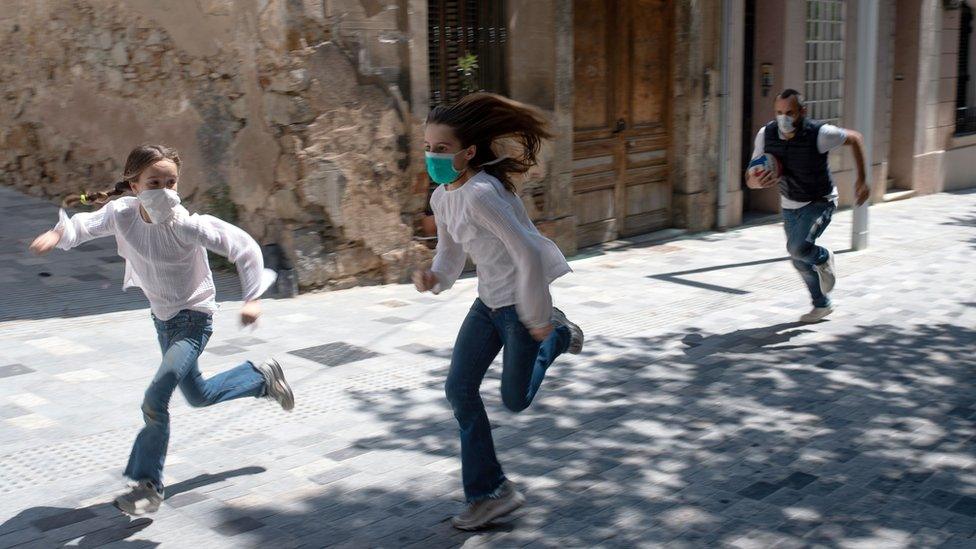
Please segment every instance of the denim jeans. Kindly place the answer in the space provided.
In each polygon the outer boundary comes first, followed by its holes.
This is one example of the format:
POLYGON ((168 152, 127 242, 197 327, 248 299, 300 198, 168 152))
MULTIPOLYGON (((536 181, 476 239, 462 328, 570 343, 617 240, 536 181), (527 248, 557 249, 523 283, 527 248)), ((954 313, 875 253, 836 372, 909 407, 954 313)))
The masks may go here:
POLYGON ((248 396, 256 397, 264 394, 266 384, 263 377, 249 361, 208 379, 203 378, 198 368, 198 359, 213 332, 211 315, 197 311, 183 310, 171 319, 163 321, 153 316, 162 353, 162 362, 144 397, 142 408, 145 424, 135 440, 124 475, 135 481, 151 480, 159 489, 163 489, 162 472, 169 440, 169 401, 177 385, 191 406, 201 407, 248 396))
POLYGON ((799 272, 810 293, 814 307, 826 307, 830 305, 830 298, 821 292, 819 275, 813 267, 824 263, 828 260, 828 249, 815 245, 815 240, 820 237, 831 221, 832 214, 837 207, 831 202, 811 202, 799 209, 783 209, 784 227, 787 238, 787 250, 794 266, 799 272))
POLYGON ((461 445, 462 477, 465 496, 469 502, 479 501, 492 495, 504 483, 505 477, 496 456, 489 422, 480 393, 480 386, 488 368, 499 352, 504 348, 501 393, 504 406, 515 412, 520 412, 530 405, 541 385, 547 369, 558 355, 566 351, 570 343, 570 332, 564 325, 556 328, 546 340, 540 343, 534 340, 527 329, 519 320, 515 307, 510 306, 492 310, 477 298, 460 329, 453 352, 450 370, 445 385, 445 391, 459 425, 461 445))

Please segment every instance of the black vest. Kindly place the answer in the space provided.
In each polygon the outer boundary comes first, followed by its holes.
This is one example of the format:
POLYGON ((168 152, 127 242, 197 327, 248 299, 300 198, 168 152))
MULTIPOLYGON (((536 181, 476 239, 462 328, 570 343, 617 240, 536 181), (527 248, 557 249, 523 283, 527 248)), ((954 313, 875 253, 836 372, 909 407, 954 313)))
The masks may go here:
POLYGON ((792 200, 804 202, 821 201, 833 191, 834 183, 829 169, 828 154, 819 152, 817 142, 820 129, 825 123, 805 118, 791 140, 780 139, 777 123, 773 121, 764 127, 764 151, 777 157, 781 163, 782 175, 779 185, 781 194, 792 200))

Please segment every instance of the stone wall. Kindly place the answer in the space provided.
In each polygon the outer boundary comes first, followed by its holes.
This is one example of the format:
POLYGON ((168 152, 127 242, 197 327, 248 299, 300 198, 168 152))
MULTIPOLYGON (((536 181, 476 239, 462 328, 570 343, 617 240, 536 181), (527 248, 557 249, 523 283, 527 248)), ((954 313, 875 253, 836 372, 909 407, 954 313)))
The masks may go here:
POLYGON ((714 227, 716 216, 716 192, 719 176, 718 147, 721 77, 720 69, 721 17, 720 3, 689 0, 674 3, 674 48, 672 56, 672 89, 671 152, 669 156, 669 176, 672 187, 672 225, 697 232, 714 227))
POLYGON ((179 190, 190 210, 212 212, 243 227, 262 243, 279 242, 295 262, 302 287, 335 287, 406 280, 413 265, 429 256, 429 251, 413 242, 413 224, 424 203, 424 193, 409 182, 416 166, 417 127, 399 91, 397 31, 382 28, 402 24, 404 17, 390 17, 400 2, 333 2, 326 0, 177 0, 163 3, 150 0, 4 0, 0 11, 0 184, 56 200, 72 192, 110 187, 119 177, 128 150, 141 143, 163 142, 177 148, 185 161, 179 190), (376 17, 373 32, 362 31, 376 17))

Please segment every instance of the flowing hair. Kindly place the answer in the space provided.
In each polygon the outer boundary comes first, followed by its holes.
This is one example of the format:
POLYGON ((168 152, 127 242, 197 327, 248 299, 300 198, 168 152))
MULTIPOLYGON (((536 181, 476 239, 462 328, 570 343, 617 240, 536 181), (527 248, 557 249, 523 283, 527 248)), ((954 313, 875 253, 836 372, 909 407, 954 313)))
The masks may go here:
POLYGON ((427 116, 426 123, 446 125, 452 129, 464 148, 475 145, 476 152, 470 163, 473 167, 482 169, 497 179, 512 193, 517 193, 511 175, 524 173, 537 164, 537 159, 543 140, 553 138, 543 114, 534 108, 495 94, 485 93, 472 93, 451 105, 435 107, 427 116), (492 143, 503 138, 513 141, 522 149, 520 156, 500 159, 492 149, 492 143))
POLYGON ((67 196, 62 202, 63 207, 73 207, 79 205, 101 205, 131 190, 131 181, 136 180, 143 171, 150 166, 162 160, 171 160, 177 167, 177 171, 181 166, 181 160, 176 150, 163 145, 142 145, 133 149, 128 155, 122 178, 112 189, 100 191, 85 191, 81 193, 67 196))

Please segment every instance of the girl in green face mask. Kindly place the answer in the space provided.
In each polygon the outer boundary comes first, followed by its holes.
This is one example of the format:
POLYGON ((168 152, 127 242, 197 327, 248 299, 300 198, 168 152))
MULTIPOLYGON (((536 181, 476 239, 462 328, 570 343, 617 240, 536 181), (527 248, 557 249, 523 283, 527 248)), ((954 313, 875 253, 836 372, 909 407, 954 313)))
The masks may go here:
POLYGON ((516 413, 530 406, 555 358, 565 352, 580 353, 583 343, 583 332, 552 304, 549 284, 571 270, 557 246, 534 227, 512 182, 511 176, 524 173, 536 163, 542 140, 552 137, 540 112, 494 94, 470 94, 454 105, 435 108, 427 118, 425 137, 428 175, 438 186, 430 200, 437 226, 438 244, 432 267, 413 274, 417 291, 438 293, 450 288, 461 273, 468 255, 478 266, 478 295, 459 331, 445 388, 460 428, 462 479, 468 507, 452 520, 455 527, 467 530, 477 529, 519 507, 525 498, 504 475, 495 453, 489 422, 479 392, 480 383, 496 355, 504 350, 501 392, 505 406, 516 413), (495 141, 504 138, 520 148, 517 155, 498 157, 491 147, 495 141))

